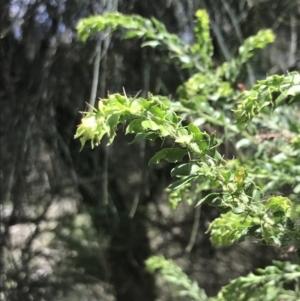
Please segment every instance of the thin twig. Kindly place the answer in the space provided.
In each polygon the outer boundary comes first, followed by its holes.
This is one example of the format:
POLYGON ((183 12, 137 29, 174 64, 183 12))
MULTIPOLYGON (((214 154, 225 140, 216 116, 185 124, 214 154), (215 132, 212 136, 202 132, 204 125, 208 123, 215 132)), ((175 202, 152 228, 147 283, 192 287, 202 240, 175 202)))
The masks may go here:
POLYGON ((297 23, 295 15, 293 15, 290 17, 291 35, 290 46, 289 63, 289 67, 291 67, 295 64, 296 60, 297 44, 297 23))
MULTIPOLYGON (((109 34, 109 29, 105 34, 107 34, 102 42, 99 36, 98 43, 96 47, 96 56, 94 64, 93 84, 92 89, 90 103, 90 105, 92 100, 95 104, 96 97, 96 93, 99 79, 100 61, 102 61, 102 70, 100 80, 100 96, 105 97, 106 82, 107 52, 111 39, 111 34, 109 34)), ((109 203, 108 180, 108 171, 110 151, 110 147, 103 147, 103 164, 101 174, 101 196, 99 204, 99 208, 103 205, 107 207, 109 203)), ((104 7, 106 4, 106 11, 117 11, 118 7, 118 0, 113 0, 111 1, 104 1, 104 7)), ((106 145, 109 137, 105 137, 104 145, 106 145)), ((91 110, 91 108, 88 109, 91 110)))
MULTIPOLYGON (((139 156, 141 164, 142 172, 141 181, 139 187, 136 192, 134 198, 133 203, 130 210, 129 217, 129 218, 133 218, 137 210, 141 195, 144 188, 144 181, 146 176, 147 170, 145 163, 146 140, 142 140, 139 145, 140 149, 139 156)), ((141 97, 146 97, 148 93, 150 84, 150 69, 151 71, 150 65, 148 62, 149 59, 146 54, 147 50, 143 52, 143 60, 145 63, 143 70, 143 89, 141 93, 141 97)))
POLYGON ((189 242, 186 248, 185 247, 185 252, 190 253, 195 244, 197 237, 200 221, 201 210, 201 206, 197 206, 195 209, 195 213, 193 225, 191 234, 189 242))
MULTIPOLYGON (((242 33, 240 29, 239 22, 234 12, 229 5, 225 0, 221 0, 221 1, 231 20, 234 30, 239 41, 241 45, 244 43, 244 39, 242 33)), ((246 65, 247 70, 249 79, 251 85, 254 85, 255 83, 255 77, 253 69, 251 65, 247 62, 246 65)))
POLYGON ((88 111, 92 111, 92 108, 95 106, 96 96, 98 85, 99 73, 101 57, 101 53, 102 43, 100 35, 97 40, 95 51, 96 55, 94 62, 93 75, 92 87, 91 92, 89 104, 91 106, 88 106, 88 111))
MULTIPOLYGON (((231 60, 232 57, 222 35, 218 25, 214 21, 212 18, 210 21, 211 27, 216 37, 221 50, 223 55, 226 60, 227 61, 231 60)), ((203 2, 203 5, 206 11, 209 11, 207 6, 205 2, 203 2)))

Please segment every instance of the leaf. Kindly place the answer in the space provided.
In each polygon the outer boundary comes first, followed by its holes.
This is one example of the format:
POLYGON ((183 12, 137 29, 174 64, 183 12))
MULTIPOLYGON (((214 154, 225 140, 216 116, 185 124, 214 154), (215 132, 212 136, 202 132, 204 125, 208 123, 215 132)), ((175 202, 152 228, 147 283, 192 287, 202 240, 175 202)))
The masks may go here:
POLYGON ((188 151, 186 149, 172 148, 167 148, 161 150, 157 153, 150 159, 149 164, 157 164, 163 159, 169 162, 176 163, 174 162, 182 161, 182 158, 186 155, 188 151))
POLYGON ((142 125, 142 121, 144 120, 140 119, 135 119, 133 120, 129 123, 129 124, 126 129, 126 134, 131 133, 139 133, 143 132, 144 128, 142 125))
POLYGON ((118 124, 120 116, 120 114, 118 113, 114 113, 116 114, 112 114, 109 118, 108 116, 107 122, 109 126, 113 129, 115 129, 118 124))
POLYGON ((249 146, 250 144, 251 146, 251 141, 249 139, 245 138, 244 138, 240 140, 236 143, 236 149, 244 148, 249 146))
POLYGON ((195 175, 191 175, 187 177, 186 177, 175 182, 169 185, 168 188, 171 190, 173 190, 181 188, 186 184, 190 182, 191 180, 195 178, 195 175))
POLYGON ((124 39, 140 38, 144 36, 145 34, 145 32, 144 31, 136 30, 132 30, 127 32, 121 37, 124 39))
POLYGON ((154 116, 159 118, 160 119, 164 120, 165 116, 165 112, 157 106, 151 106, 153 107, 149 108, 149 112, 151 112, 154 116))
POLYGON ((300 184, 296 185, 293 189, 294 194, 300 194, 300 184))
POLYGON ((144 130, 148 130, 149 129, 153 131, 155 131, 159 129, 159 125, 153 121, 151 120, 143 120, 141 124, 144 130))
POLYGON ((123 105, 126 105, 127 104, 127 100, 126 96, 124 96, 120 94, 113 94, 113 97, 114 95, 116 101, 123 105))
POLYGON ((109 127, 109 143, 110 145, 113 141, 116 135, 116 128, 118 124, 120 116, 120 114, 118 113, 112 115, 108 118, 107 123, 109 127))
POLYGON ((232 212, 236 214, 240 214, 244 212, 246 208, 246 207, 243 203, 239 203, 237 206, 233 206, 231 209, 232 212))
POLYGON ((196 205, 197 206, 202 205, 200 204, 206 203, 210 204, 214 202, 215 200, 220 199, 220 193, 211 193, 209 194, 200 200, 196 205))
POLYGON ((290 208, 291 209, 292 204, 290 200, 286 197, 278 196, 274 197, 271 197, 267 202, 265 205, 266 208, 272 210, 274 213, 279 211, 283 212, 287 212, 290 208))
POLYGON ((172 177, 177 176, 187 176, 195 173, 200 170, 200 167, 196 164, 190 163, 186 163, 175 167, 175 168, 172 169, 171 174, 172 177))
POLYGON ((168 127, 163 125, 159 125, 158 129, 159 135, 162 139, 163 138, 169 136, 171 134, 168 127))
POLYGON ((295 85, 288 89, 287 95, 294 96, 298 95, 299 93, 300 95, 300 85, 298 84, 299 85, 295 85))
POLYGON ((181 269, 180 267, 171 260, 168 260, 161 256, 153 256, 145 261, 147 270, 151 273, 158 272, 162 277, 166 281, 172 283, 172 292, 174 296, 186 296, 185 300, 202 301, 209 300, 204 290, 200 288, 196 282, 191 280, 181 269))
POLYGON ((175 142, 178 143, 183 147, 184 147, 190 144, 191 140, 192 140, 192 136, 190 135, 180 135, 179 137, 175 139, 175 142))
POLYGON ((165 32, 167 31, 165 25, 161 22, 155 18, 153 17, 152 16, 151 20, 159 32, 165 32))
POLYGON ((205 134, 200 130, 198 126, 197 127, 194 123, 190 123, 188 126, 188 130, 192 133, 196 140, 197 139, 201 140, 203 139, 205 134))
POLYGON ((288 92, 289 91, 285 91, 283 92, 277 97, 275 101, 276 107, 277 107, 287 98, 288 92))
POLYGON ((205 152, 208 148, 208 144, 206 140, 208 137, 208 135, 207 134, 202 132, 195 124, 191 123, 190 125, 189 123, 188 129, 193 135, 193 142, 194 140, 197 146, 198 146, 199 150, 198 151, 195 145, 194 147, 194 151, 197 153, 205 152))
POLYGON ((262 269, 257 269, 255 274, 251 273, 249 275, 237 278, 232 281, 227 285, 222 288, 218 295, 218 300, 227 301, 231 301, 235 300, 242 301, 279 301, 284 300, 295 301, 299 299, 297 290, 299 286, 297 283, 300 276, 300 269, 299 265, 292 264, 289 262, 283 262, 273 261, 273 265, 262 269), (292 284, 294 280, 295 281, 296 289, 288 290, 289 285, 284 284, 292 284))
POLYGON ((148 46, 154 48, 155 48, 162 43, 158 42, 160 41, 152 40, 154 41, 149 41, 142 43, 142 45, 140 46, 144 47, 148 46))
POLYGON ((227 212, 226 214, 222 214, 219 218, 215 219, 210 225, 207 231, 211 234, 211 240, 214 245, 219 246, 227 246, 239 241, 240 241, 246 237, 250 229, 253 229, 253 226, 257 226, 260 222, 258 218, 254 218, 247 216, 237 215, 231 212, 227 212))
POLYGON ((222 177, 223 177, 224 181, 221 182, 224 182, 225 180, 225 183, 229 182, 232 175, 232 172, 230 170, 226 169, 220 169, 219 172, 222 177))
POLYGON ((142 141, 146 139, 151 141, 155 141, 159 136, 157 133, 149 132, 140 132, 142 133, 137 133, 135 137, 129 144, 131 144, 142 141))

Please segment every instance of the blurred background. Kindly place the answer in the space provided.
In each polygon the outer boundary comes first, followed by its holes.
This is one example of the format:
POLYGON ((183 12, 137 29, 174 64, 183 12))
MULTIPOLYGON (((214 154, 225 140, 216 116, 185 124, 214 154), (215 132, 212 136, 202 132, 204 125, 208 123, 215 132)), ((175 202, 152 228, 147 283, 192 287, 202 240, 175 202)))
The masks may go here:
POLYGON ((123 92, 123 86, 129 96, 141 91, 143 96, 148 92, 175 97, 176 87, 189 77, 181 70, 162 61, 160 51, 140 47, 140 40, 121 41, 118 32, 109 39, 91 38, 85 44, 78 41, 75 27, 81 18, 110 11, 117 11, 127 14, 138 14, 144 17, 155 17, 166 25, 169 31, 177 34, 187 43, 193 43, 194 15, 197 9, 204 8, 209 12, 214 48, 214 62, 216 66, 234 55, 244 39, 264 28, 272 28, 277 36, 276 41, 251 62, 251 70, 243 79, 243 84, 249 86, 266 75, 299 69, 300 0, 168 0, 164 1, 114 0, 6 0, 1 3, 0 73, 1 123, 1 300, 14 301, 40 300, 83 301, 105 300, 128 301, 172 300, 170 288, 146 272, 144 262, 152 254, 161 254, 173 260, 210 295, 214 295, 230 280, 271 263, 279 254, 275 249, 246 242, 232 247, 214 249, 205 233, 210 222, 220 214, 215 209, 203 206, 201 213, 184 202, 174 212, 168 204, 165 188, 171 181, 170 174, 172 164, 164 163, 148 168, 148 161, 160 147, 160 142, 129 144, 132 136, 125 136, 121 127, 113 145, 107 148, 102 145, 92 150, 87 146, 80 152, 80 143, 72 138, 81 119, 80 111, 86 110, 86 103, 91 99, 95 56, 100 42, 101 51, 97 97, 105 97, 109 93, 123 92), (195 221, 199 222, 196 237, 192 238, 195 221))

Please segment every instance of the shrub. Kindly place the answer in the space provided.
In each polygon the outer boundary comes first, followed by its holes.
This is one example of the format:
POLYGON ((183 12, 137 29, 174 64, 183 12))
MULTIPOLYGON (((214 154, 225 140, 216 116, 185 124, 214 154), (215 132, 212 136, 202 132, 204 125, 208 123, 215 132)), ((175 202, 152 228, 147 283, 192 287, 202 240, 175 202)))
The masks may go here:
MULTIPOLYGON (((235 88, 245 63, 254 55, 255 51, 274 41, 274 34, 269 30, 262 30, 256 35, 245 40, 244 44, 240 46, 236 58, 217 67, 212 64, 213 48, 209 31, 209 19, 205 11, 200 10, 196 13, 195 34, 195 42, 192 46, 185 43, 177 36, 168 32, 164 25, 154 18, 146 19, 136 15, 127 16, 117 13, 109 13, 84 19, 78 25, 78 35, 83 41, 102 30, 107 34, 121 29, 123 39, 143 38, 145 42, 141 46, 158 48, 168 54, 168 62, 189 70, 192 76, 177 89, 177 100, 173 101, 164 96, 148 94, 146 98, 112 94, 105 99, 101 99, 91 112, 85 112, 75 136, 81 140, 82 148, 88 140, 92 148, 100 143, 103 137, 107 135, 109 144, 114 141, 118 124, 123 124, 127 133, 135 134, 134 142, 142 140, 170 139, 174 142, 172 147, 163 148, 152 157, 149 164, 157 164, 163 159, 177 164, 170 173, 175 180, 168 188, 170 192, 169 202, 174 208, 183 200, 193 203, 197 206, 208 204, 220 210, 222 214, 210 224, 208 231, 213 244, 217 246, 229 245, 251 238, 259 243, 275 245, 285 250, 291 248, 298 250, 300 243, 299 203, 300 183, 300 131, 298 102, 300 98, 300 73, 294 72, 283 75, 272 75, 258 82, 249 90, 241 91, 235 88), (219 144, 230 141, 235 147, 237 158, 231 159, 224 156, 219 149, 219 144), (204 129, 206 123, 222 129, 218 138, 213 134, 208 134, 204 129)), ((155 256, 146 261, 149 271, 159 270, 165 279, 176 286, 175 292, 192 300, 300 300, 300 266, 289 262, 274 262, 273 266, 258 270, 256 275, 252 274, 234 280, 222 289, 216 298, 208 298, 203 290, 194 283, 170 260, 155 256), (292 283, 289 290, 286 283, 292 283)))

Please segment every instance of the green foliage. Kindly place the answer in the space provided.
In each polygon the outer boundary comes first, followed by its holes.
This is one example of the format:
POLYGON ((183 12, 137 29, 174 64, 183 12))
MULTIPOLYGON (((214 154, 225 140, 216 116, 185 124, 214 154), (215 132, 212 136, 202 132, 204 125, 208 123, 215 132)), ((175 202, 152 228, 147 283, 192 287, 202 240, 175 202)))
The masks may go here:
MULTIPOLYGON (((153 140, 159 137, 164 139, 171 138, 177 146, 170 148, 164 148, 153 156, 149 163, 156 164, 163 160, 176 163, 181 161, 187 155, 193 158, 193 164, 176 166, 172 171, 172 176, 177 180, 169 186, 170 190, 182 195, 190 188, 189 184, 206 183, 205 187, 220 188, 222 192, 213 192, 198 201, 198 205, 205 203, 216 207, 223 212, 230 212, 240 215, 239 220, 248 219, 254 217, 260 220, 257 224, 261 226, 255 231, 248 231, 253 225, 251 224, 242 231, 238 231, 232 236, 231 230, 227 240, 226 231, 221 231, 221 241, 224 245, 240 241, 242 237, 253 235, 268 243, 274 243, 281 246, 280 237, 285 234, 283 227, 288 216, 286 213, 291 205, 289 200, 280 196, 271 198, 264 203, 260 189, 252 180, 247 177, 247 171, 241 166, 233 166, 225 161, 216 149, 217 143, 215 137, 202 132, 193 122, 186 126, 182 125, 180 118, 172 109, 170 101, 163 97, 149 95, 148 99, 135 97, 131 98, 118 94, 114 94, 105 99, 99 101, 98 108, 85 114, 75 136, 80 138, 83 146, 90 139, 92 148, 99 143, 105 134, 109 136, 109 143, 113 142, 118 124, 123 122, 127 133, 136 134, 134 141, 141 139, 153 140), (285 213, 280 216, 278 208, 287 208, 281 212, 285 213), (277 209, 276 211, 269 203, 276 203, 277 209)), ((210 230, 215 238, 216 227, 221 230, 222 220, 225 227, 231 222, 228 214, 212 222, 210 230)), ((172 203, 176 203, 174 193, 172 203)), ((237 229, 241 226, 237 223, 237 229)))
POLYGON ((147 46, 156 48, 158 47, 165 50, 168 50, 170 59, 173 59, 184 68, 189 68, 193 67, 199 70, 203 70, 203 66, 201 64, 207 60, 207 56, 204 56, 205 60, 202 59, 199 53, 195 53, 195 47, 191 47, 183 42, 177 35, 169 33, 164 25, 155 18, 147 19, 137 15, 126 16, 119 13, 106 13, 102 16, 94 16, 80 21, 77 27, 79 37, 83 42, 90 36, 102 31, 107 30, 111 33, 118 29, 124 30, 123 39, 142 38, 148 40, 142 44, 143 47, 147 46))
MULTIPOLYGON (((108 34, 120 29, 124 31, 122 39, 143 38, 147 40, 142 44, 142 48, 146 46, 168 50, 170 58, 174 59, 181 67, 203 72, 211 71, 213 48, 210 36, 209 21, 208 14, 203 10, 196 11, 196 22, 194 31, 196 40, 196 44, 190 45, 183 42, 177 35, 169 33, 164 25, 155 18, 146 19, 138 15, 133 15, 127 16, 120 13, 112 12, 107 12, 101 16, 94 16, 81 20, 77 26, 78 35, 81 40, 85 41, 91 36, 96 34, 101 31, 105 31, 108 34)), ((224 64, 218 68, 216 73, 219 78, 223 76, 231 80, 233 79, 233 73, 237 76, 237 72, 248 59, 252 57, 256 49, 264 48, 267 44, 274 41, 274 34, 269 30, 261 30, 257 35, 246 40, 243 46, 240 47, 238 57, 230 62, 224 64)))
MULTIPOLYGON (((170 195, 170 204, 175 208, 183 198, 191 204, 196 198, 196 205, 208 204, 217 208, 221 211, 220 217, 211 222, 208 230, 213 244, 217 246, 231 245, 250 237, 258 242, 284 247, 300 248, 299 202, 300 182, 300 137, 299 110, 297 106, 300 96, 300 75, 296 71, 286 75, 273 75, 259 82, 251 89, 242 93, 235 89, 234 85, 243 69, 243 65, 254 55, 256 49, 260 49, 274 41, 274 34, 269 30, 264 30, 246 40, 239 50, 236 58, 215 68, 212 62, 213 49, 209 33, 209 19, 205 11, 200 10, 196 14, 195 33, 195 45, 187 45, 175 35, 168 32, 164 25, 154 18, 150 20, 135 15, 127 16, 116 13, 111 13, 82 20, 78 26, 79 37, 84 41, 90 36, 104 30, 111 33, 118 29, 123 31, 123 39, 142 38, 146 41, 141 46, 148 46, 167 51, 173 62, 184 68, 188 68, 193 75, 177 89, 177 102, 172 101, 166 97, 149 95, 145 98, 114 94, 100 100, 98 105, 92 112, 84 113, 81 123, 78 127, 75 138, 79 138, 83 147, 88 140, 92 148, 100 143, 105 134, 110 138, 108 143, 112 143, 116 135, 118 125, 122 123, 127 134, 135 134, 134 142, 142 140, 168 139, 174 142, 172 147, 162 149, 153 156, 149 163, 156 164, 163 160, 179 164, 173 168, 171 174, 175 181, 168 188, 170 195), (220 143, 230 141, 234 144, 238 158, 233 160, 225 160, 218 150, 220 143), (223 129, 218 139, 200 127, 205 124, 223 129), (282 195, 284 186, 291 187, 290 191, 282 195), (188 163, 180 163, 186 159, 188 163), (231 122, 235 118, 237 123, 231 122)), ((299 296, 299 266, 286 263, 275 262, 274 266, 258 271, 260 275, 252 275, 238 278, 223 288, 216 300, 296 300, 299 296), (294 289, 287 290, 284 284, 296 280, 294 289)), ((152 271, 159 269, 166 280, 185 289, 178 292, 183 296, 187 296, 193 300, 207 300, 203 291, 193 284, 180 269, 171 262, 160 257, 152 257, 147 262, 148 269, 152 271)))
POLYGON ((224 77, 228 80, 232 82, 236 81, 237 78, 242 67, 254 54, 254 50, 265 48, 267 44, 274 42, 275 38, 274 33, 270 30, 261 30, 254 36, 250 37, 246 39, 243 45, 239 47, 238 56, 234 59, 228 62, 223 63, 220 67, 217 68, 217 74, 224 77))
POLYGON ((191 51, 194 55, 200 57, 198 58, 202 58, 203 64, 206 70, 212 66, 212 62, 210 58, 212 57, 213 51, 213 47, 212 42, 210 37, 209 18, 207 13, 203 10, 198 10, 196 13, 196 22, 194 31, 195 33, 196 42, 195 44, 191 46, 191 51))
POLYGON ((83 147, 87 141, 91 139, 91 146, 98 145, 105 134, 109 135, 109 143, 112 143, 116 133, 116 128, 119 123, 126 123, 126 133, 136 134, 135 140, 144 139, 154 140, 158 137, 163 138, 171 138, 182 147, 175 150, 170 149, 161 151, 149 162, 158 163, 161 159, 165 159, 171 162, 176 162, 182 159, 182 157, 190 151, 201 157, 210 150, 214 150, 216 143, 214 139, 210 137, 205 133, 201 132, 200 129, 192 124, 188 126, 183 126, 178 115, 170 108, 169 100, 164 97, 149 95, 148 99, 140 98, 131 98, 117 94, 113 94, 106 99, 99 101, 98 109, 94 108, 93 112, 85 114, 74 138, 80 137, 83 147))
POLYGON ((300 100, 300 74, 297 72, 292 72, 287 75, 281 75, 283 76, 276 75, 270 76, 265 79, 258 82, 250 91, 246 91, 239 95, 238 100, 241 102, 235 112, 237 120, 240 124, 244 126, 255 116, 262 112, 262 110, 266 107, 273 109, 273 110, 279 106, 284 102, 291 104, 292 103, 300 100))
POLYGON ((189 279, 187 275, 183 272, 179 266, 175 264, 172 260, 167 260, 161 256, 153 256, 147 260, 146 259, 146 264, 147 270, 151 273, 158 271, 160 275, 162 275, 163 279, 172 285, 172 294, 177 297, 184 297, 184 300, 193 300, 197 301, 214 300, 207 297, 204 290, 200 288, 196 282, 189 279))
POLYGON ((247 236, 251 233, 251 235, 254 235, 256 231, 260 230, 260 220, 261 219, 249 216, 246 217, 232 213, 233 212, 229 212, 222 215, 211 223, 208 230, 211 235, 211 240, 214 245, 219 246, 223 246, 230 245, 238 241, 239 242, 243 240, 247 236))
POLYGON ((283 262, 273 261, 274 266, 269 266, 264 269, 258 269, 257 272, 258 275, 250 274, 245 277, 240 277, 229 284, 222 289, 218 296, 218 300, 251 301, 279 301, 284 300, 293 301, 299 300, 300 296, 300 266, 289 262, 283 262), (286 284, 289 284, 289 290, 286 285, 286 284))
POLYGON ((255 274, 251 273, 244 277, 240 277, 230 282, 229 284, 222 288, 217 297, 212 298, 208 298, 203 290, 196 283, 189 279, 185 273, 171 260, 167 260, 163 257, 159 256, 153 256, 146 261, 147 270, 151 273, 158 271, 165 281, 172 285, 172 291, 175 296, 185 297, 185 300, 204 301, 204 300, 211 301, 279 301, 283 300, 294 301, 299 300, 300 296, 300 266, 289 262, 284 262, 274 261, 273 266, 269 266, 264 269, 257 269, 255 274))

